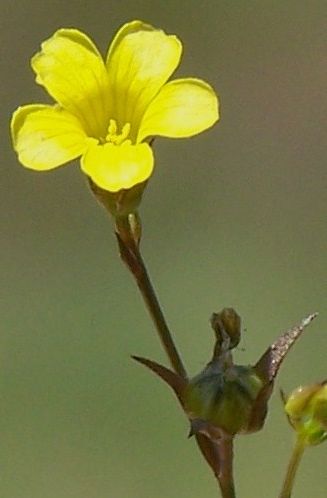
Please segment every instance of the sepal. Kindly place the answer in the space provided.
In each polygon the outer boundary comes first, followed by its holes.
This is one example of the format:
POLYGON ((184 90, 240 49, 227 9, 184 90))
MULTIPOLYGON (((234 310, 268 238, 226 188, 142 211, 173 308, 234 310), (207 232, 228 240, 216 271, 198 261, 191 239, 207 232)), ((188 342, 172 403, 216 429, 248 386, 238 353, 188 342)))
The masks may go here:
POLYGON ((136 185, 128 189, 123 189, 116 192, 112 192, 102 189, 91 180, 91 178, 87 177, 90 188, 92 192, 100 204, 102 204, 109 213, 115 218, 125 217, 132 213, 136 212, 141 202, 142 198, 147 182, 147 181, 136 185))

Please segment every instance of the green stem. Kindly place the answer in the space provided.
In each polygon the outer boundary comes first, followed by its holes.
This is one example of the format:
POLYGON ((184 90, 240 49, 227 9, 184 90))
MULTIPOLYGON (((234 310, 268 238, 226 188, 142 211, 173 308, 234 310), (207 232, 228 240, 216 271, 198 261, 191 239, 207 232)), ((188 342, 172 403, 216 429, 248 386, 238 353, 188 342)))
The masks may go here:
POLYGON ((293 488, 296 474, 298 467, 304 452, 305 446, 303 439, 298 436, 292 452, 290 460, 288 466, 286 475, 284 481, 282 490, 278 498, 290 498, 292 493, 293 488))
POLYGON ((134 214, 128 217, 116 220, 116 230, 120 251, 121 258, 133 275, 157 330, 160 339, 175 372, 184 378, 187 378, 187 374, 181 358, 174 343, 169 329, 155 293, 139 249, 140 226, 134 214))
MULTIPOLYGON (((141 234, 141 225, 136 214, 132 214, 127 217, 116 218, 116 233, 120 251, 120 256, 134 277, 149 312, 154 323, 160 339, 170 361, 172 367, 176 373, 187 380, 187 373, 176 347, 157 298, 139 249, 139 245, 141 234)), ((196 437, 199 448, 214 473, 220 487, 222 498, 236 498, 233 480, 233 453, 232 440, 214 442, 199 433, 196 437)))

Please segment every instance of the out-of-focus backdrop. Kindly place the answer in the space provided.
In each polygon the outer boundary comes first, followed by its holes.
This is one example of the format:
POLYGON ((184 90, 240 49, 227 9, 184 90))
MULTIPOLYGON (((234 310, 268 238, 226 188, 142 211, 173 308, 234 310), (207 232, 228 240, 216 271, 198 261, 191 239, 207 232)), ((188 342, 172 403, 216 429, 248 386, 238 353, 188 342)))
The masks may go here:
MULTIPOLYGON (((41 43, 59 27, 76 27, 88 33, 104 53, 113 34, 124 23, 137 17, 180 37, 184 44, 184 57, 176 75, 201 77, 213 85, 221 97, 221 121, 213 129, 190 140, 156 140, 156 171, 149 184, 141 210, 144 226, 143 250, 160 299, 190 373, 197 373, 208 360, 214 340, 208 322, 211 312, 233 305, 243 317, 244 335, 235 360, 244 364, 254 362, 276 336, 313 310, 321 313, 294 348, 281 369, 264 431, 236 439, 236 478, 239 498, 276 498, 292 444, 292 434, 283 414, 277 388, 287 391, 300 384, 321 380, 327 377, 326 252, 327 175, 324 154, 326 147, 326 2, 322 0, 232 1, 187 0, 81 1, 1 0, 1 77, 0 88, 1 124, 1 228, 0 439, 0 496, 6 498, 181 498, 218 496, 215 482, 193 442, 187 439, 188 425, 173 396, 165 385, 129 357, 134 353, 167 363, 133 281, 119 260, 110 220, 90 195, 77 163, 50 173, 34 173, 21 168, 12 149, 7 128, 11 113, 20 104, 49 101, 43 90, 35 84, 29 61, 41 43)), ((307 450, 296 485, 294 498, 325 498, 327 444, 307 450)))

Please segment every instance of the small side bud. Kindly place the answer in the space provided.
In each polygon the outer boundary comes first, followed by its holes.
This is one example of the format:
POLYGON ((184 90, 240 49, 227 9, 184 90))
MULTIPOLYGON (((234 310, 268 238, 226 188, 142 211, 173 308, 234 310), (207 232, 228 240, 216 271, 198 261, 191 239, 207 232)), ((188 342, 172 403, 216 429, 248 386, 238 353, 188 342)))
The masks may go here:
POLYGON ((327 381, 307 386, 301 386, 297 388, 286 398, 284 406, 285 411, 292 426, 306 445, 317 445, 327 439, 327 381))
POLYGON ((223 341, 229 340, 228 349, 234 349, 238 345, 240 341, 241 331, 241 321, 240 317, 233 308, 224 308, 221 312, 217 313, 213 313, 211 317, 211 325, 215 333, 217 341, 222 348, 223 341))

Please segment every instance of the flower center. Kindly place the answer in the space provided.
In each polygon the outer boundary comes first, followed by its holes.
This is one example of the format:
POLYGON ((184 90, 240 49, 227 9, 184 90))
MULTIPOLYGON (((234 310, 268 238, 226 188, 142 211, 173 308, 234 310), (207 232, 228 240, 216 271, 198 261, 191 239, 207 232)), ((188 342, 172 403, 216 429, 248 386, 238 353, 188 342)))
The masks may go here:
POLYGON ((108 130, 108 132, 105 138, 104 142, 106 143, 110 143, 114 145, 120 145, 124 142, 129 141, 127 142, 131 142, 131 141, 128 137, 130 133, 131 126, 130 123, 125 123, 121 130, 119 134, 118 127, 116 120, 112 119, 110 119, 108 130))

